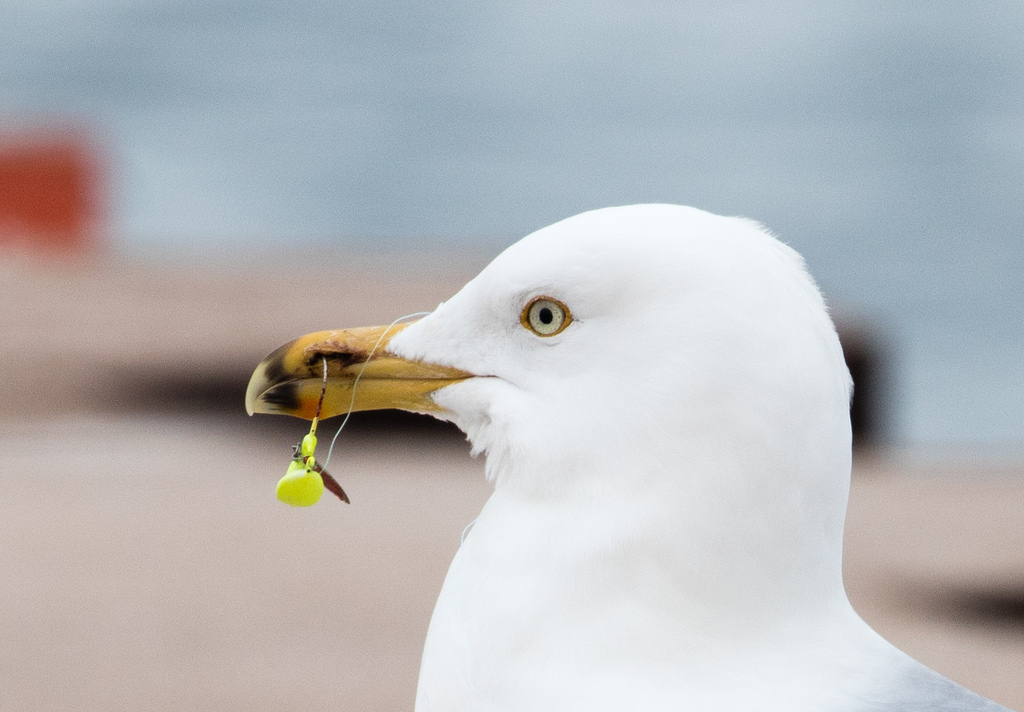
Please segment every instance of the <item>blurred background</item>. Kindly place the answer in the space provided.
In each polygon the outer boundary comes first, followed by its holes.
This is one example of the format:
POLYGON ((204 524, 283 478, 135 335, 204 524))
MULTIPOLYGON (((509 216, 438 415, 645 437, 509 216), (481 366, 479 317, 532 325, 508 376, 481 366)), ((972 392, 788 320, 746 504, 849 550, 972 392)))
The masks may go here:
POLYGON ((854 408, 858 447, 848 528, 847 581, 855 605, 879 631, 926 663, 1005 704, 1024 709, 1024 152, 1024 7, 1019 3, 475 3, 249 2, 0 0, 0 476, 0 708, 11 709, 222 708, 411 709, 419 653, 430 610, 462 530, 489 490, 459 433, 432 421, 393 415, 355 416, 332 463, 354 502, 295 512, 275 502, 272 490, 305 426, 285 419, 245 418, 241 399, 251 367, 279 343, 311 330, 371 323, 434 307, 519 236, 586 209, 637 202, 672 202, 757 219, 804 255, 833 307, 858 388, 854 408))

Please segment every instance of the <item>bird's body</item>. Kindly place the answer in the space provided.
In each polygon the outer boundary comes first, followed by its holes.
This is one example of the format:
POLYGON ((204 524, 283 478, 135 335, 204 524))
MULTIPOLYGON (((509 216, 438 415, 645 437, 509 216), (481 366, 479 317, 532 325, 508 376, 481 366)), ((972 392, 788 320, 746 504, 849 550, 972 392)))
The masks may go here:
MULTIPOLYGON (((417 408, 454 421, 487 458, 487 473, 496 489, 454 559, 435 609, 424 651, 416 707, 418 712, 666 710, 832 712, 1004 709, 951 683, 896 650, 861 621, 847 600, 842 581, 842 536, 850 472, 849 374, 824 301, 798 255, 752 222, 677 206, 645 205, 592 211, 540 230, 511 247, 449 301, 389 340, 385 351, 404 363, 442 367, 445 381, 417 408), (548 313, 529 311, 540 298, 548 313)), ((306 348, 321 359, 329 348, 306 348)))

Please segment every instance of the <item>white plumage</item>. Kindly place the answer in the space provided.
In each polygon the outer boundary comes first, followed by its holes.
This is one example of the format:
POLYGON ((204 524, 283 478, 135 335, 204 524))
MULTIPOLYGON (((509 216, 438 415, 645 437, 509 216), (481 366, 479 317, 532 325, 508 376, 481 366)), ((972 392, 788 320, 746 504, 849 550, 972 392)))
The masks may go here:
POLYGON ((540 230, 512 246, 450 300, 394 338, 388 349, 399 356, 457 367, 477 376, 435 392, 434 399, 487 458, 487 474, 496 488, 452 564, 433 615, 423 657, 416 709, 420 712, 661 710, 766 711, 1004 709, 953 684, 897 651, 862 622, 849 605, 841 579, 842 534, 850 471, 849 375, 822 297, 797 254, 752 222, 670 205, 643 205, 591 211, 540 230), (520 324, 522 306, 536 296, 552 296, 570 308, 574 322, 557 336, 541 338, 520 324))
POLYGON ((642 205, 591 211, 545 228, 514 244, 450 300, 414 324, 314 332, 281 346, 256 367, 246 393, 247 411, 305 416, 392 407, 431 413, 454 421, 487 458, 486 472, 496 487, 451 566, 433 616, 424 650, 417 699, 417 712, 671 711, 746 712, 911 712, 1005 710, 915 662, 875 634, 852 610, 842 584, 842 538, 851 464, 850 377, 824 301, 799 256, 752 222, 670 205, 642 205))

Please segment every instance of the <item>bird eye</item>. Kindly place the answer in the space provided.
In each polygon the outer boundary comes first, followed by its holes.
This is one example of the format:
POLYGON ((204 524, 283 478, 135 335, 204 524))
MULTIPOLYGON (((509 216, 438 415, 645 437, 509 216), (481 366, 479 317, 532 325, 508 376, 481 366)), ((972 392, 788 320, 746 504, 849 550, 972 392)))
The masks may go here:
POLYGON ((568 308, 560 302, 548 297, 537 297, 530 301, 521 314, 521 321, 524 326, 539 336, 546 337, 556 335, 565 329, 572 321, 572 316, 568 308))

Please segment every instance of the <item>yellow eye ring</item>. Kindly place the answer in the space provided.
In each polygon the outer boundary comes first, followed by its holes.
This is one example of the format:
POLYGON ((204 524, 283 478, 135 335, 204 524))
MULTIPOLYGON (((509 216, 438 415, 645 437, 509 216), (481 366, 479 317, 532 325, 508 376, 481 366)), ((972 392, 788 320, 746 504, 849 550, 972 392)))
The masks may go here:
POLYGON ((539 337, 549 337, 561 333, 574 320, 568 306, 557 300, 546 296, 538 296, 531 300, 521 312, 521 324, 539 337))

